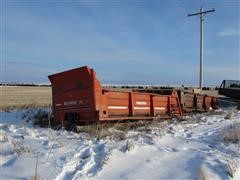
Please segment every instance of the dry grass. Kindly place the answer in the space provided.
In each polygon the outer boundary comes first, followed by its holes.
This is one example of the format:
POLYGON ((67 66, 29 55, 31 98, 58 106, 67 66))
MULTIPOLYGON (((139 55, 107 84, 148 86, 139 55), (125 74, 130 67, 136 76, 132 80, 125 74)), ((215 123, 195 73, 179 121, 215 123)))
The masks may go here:
POLYGON ((223 132, 223 138, 226 143, 236 143, 240 142, 240 123, 233 123, 233 125, 228 129, 223 132))
POLYGON ((7 135, 4 133, 0 132, 0 142, 8 142, 9 141, 7 135))
POLYGON ((97 137, 95 138, 100 139, 109 136, 113 137, 114 139, 118 139, 122 140, 126 138, 126 128, 124 131, 120 128, 117 127, 123 127, 120 125, 117 124, 119 123, 104 123, 100 124, 94 124, 81 126, 77 126, 76 132, 83 132, 88 134, 92 137, 97 137))
POLYGON ((134 147, 134 145, 128 140, 127 139, 126 146, 126 151, 129 151, 133 149, 134 147))
POLYGON ((51 87, 38 87, 18 86, 1 86, 1 91, 0 102, 0 110, 3 111, 7 111, 15 109, 40 108, 50 106, 51 102, 51 87))
POLYGON ((238 166, 236 161, 232 160, 230 160, 227 165, 227 171, 229 175, 229 176, 233 178, 235 173, 236 173, 238 166))
POLYGON ((32 176, 28 179, 31 180, 43 180, 43 178, 39 175, 35 176, 32 176))
POLYGON ((40 125, 42 127, 47 127, 49 123, 50 119, 50 115, 49 112, 45 111, 41 109, 39 109, 33 117, 33 121, 34 125, 40 125))
POLYGON ((231 120, 234 115, 234 112, 230 111, 232 112, 228 112, 226 116, 225 115, 224 119, 230 119, 231 120))
POLYGON ((0 133, 0 141, 3 142, 9 142, 13 147, 13 151, 19 156, 26 153, 31 153, 31 149, 30 148, 25 146, 19 142, 15 141, 14 141, 10 138, 8 138, 8 136, 6 134, 0 133))
POLYGON ((19 156, 26 153, 31 153, 31 149, 23 145, 18 142, 11 141, 11 142, 13 146, 14 151, 16 152, 18 156, 19 156))
POLYGON ((208 176, 205 169, 202 167, 201 167, 199 171, 199 180, 207 180, 208 178, 208 176))
MULTIPOLYGON (((146 132, 154 130, 152 129, 159 130, 159 134, 163 133, 161 132, 168 123, 167 121, 164 121, 156 119, 157 120, 148 121, 142 120, 144 121, 135 121, 113 122, 109 123, 109 122, 97 124, 86 125, 80 126, 76 126, 76 131, 78 132, 82 132, 86 133, 91 136, 89 137, 94 137, 98 139, 101 139, 106 137, 110 137, 117 140, 125 140, 129 131, 134 130, 138 131, 140 135, 146 139, 149 139, 149 141, 153 141, 144 133, 146 132)), ((67 129, 71 130, 75 130, 70 127, 67 129)))

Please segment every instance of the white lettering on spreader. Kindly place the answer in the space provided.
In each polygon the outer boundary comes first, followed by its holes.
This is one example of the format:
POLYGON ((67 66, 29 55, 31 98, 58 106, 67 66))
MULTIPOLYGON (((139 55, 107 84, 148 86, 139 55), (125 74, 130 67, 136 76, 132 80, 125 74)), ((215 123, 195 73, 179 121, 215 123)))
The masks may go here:
POLYGON ((64 105, 68 106, 69 105, 76 105, 77 103, 77 101, 64 101, 64 105))

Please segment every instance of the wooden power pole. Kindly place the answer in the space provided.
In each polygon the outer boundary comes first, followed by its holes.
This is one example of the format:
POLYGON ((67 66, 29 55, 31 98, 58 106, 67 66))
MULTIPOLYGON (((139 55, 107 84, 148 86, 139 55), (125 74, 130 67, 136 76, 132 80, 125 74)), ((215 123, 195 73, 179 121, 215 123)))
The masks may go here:
POLYGON ((192 14, 188 14, 188 17, 193 16, 198 16, 199 14, 200 20, 200 67, 199 82, 199 86, 200 90, 202 89, 203 79, 203 29, 204 15, 208 13, 213 12, 216 10, 214 9, 206 11, 203 10, 203 7, 201 7, 200 12, 194 13, 192 14))

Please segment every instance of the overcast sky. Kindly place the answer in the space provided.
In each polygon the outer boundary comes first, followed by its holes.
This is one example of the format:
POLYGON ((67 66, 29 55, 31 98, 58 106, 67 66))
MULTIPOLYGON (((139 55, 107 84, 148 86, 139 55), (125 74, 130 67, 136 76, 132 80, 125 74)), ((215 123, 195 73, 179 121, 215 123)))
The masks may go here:
POLYGON ((2 34, 2 82, 49 82, 47 76, 57 72, 86 65, 94 68, 102 83, 151 84, 165 84, 174 85, 178 84, 193 85, 198 85, 199 71, 199 17, 187 17, 187 13, 198 12, 202 4, 206 10, 215 8, 216 12, 207 14, 204 23, 204 46, 205 50, 204 61, 204 85, 219 85, 223 79, 240 79, 240 1, 234 1, 176 1, 144 1, 106 2, 54 1, 38 1, 30 0, 18 1, 4 0, 2 4, 1 28, 2 34))

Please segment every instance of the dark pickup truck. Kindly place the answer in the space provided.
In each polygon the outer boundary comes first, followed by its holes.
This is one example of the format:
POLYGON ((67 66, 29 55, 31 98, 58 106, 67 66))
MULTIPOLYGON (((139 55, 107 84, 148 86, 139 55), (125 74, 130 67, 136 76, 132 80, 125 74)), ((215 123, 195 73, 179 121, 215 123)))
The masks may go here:
POLYGON ((240 81, 238 80, 223 80, 223 81, 219 89, 219 94, 222 95, 236 99, 240 100, 240 81))

